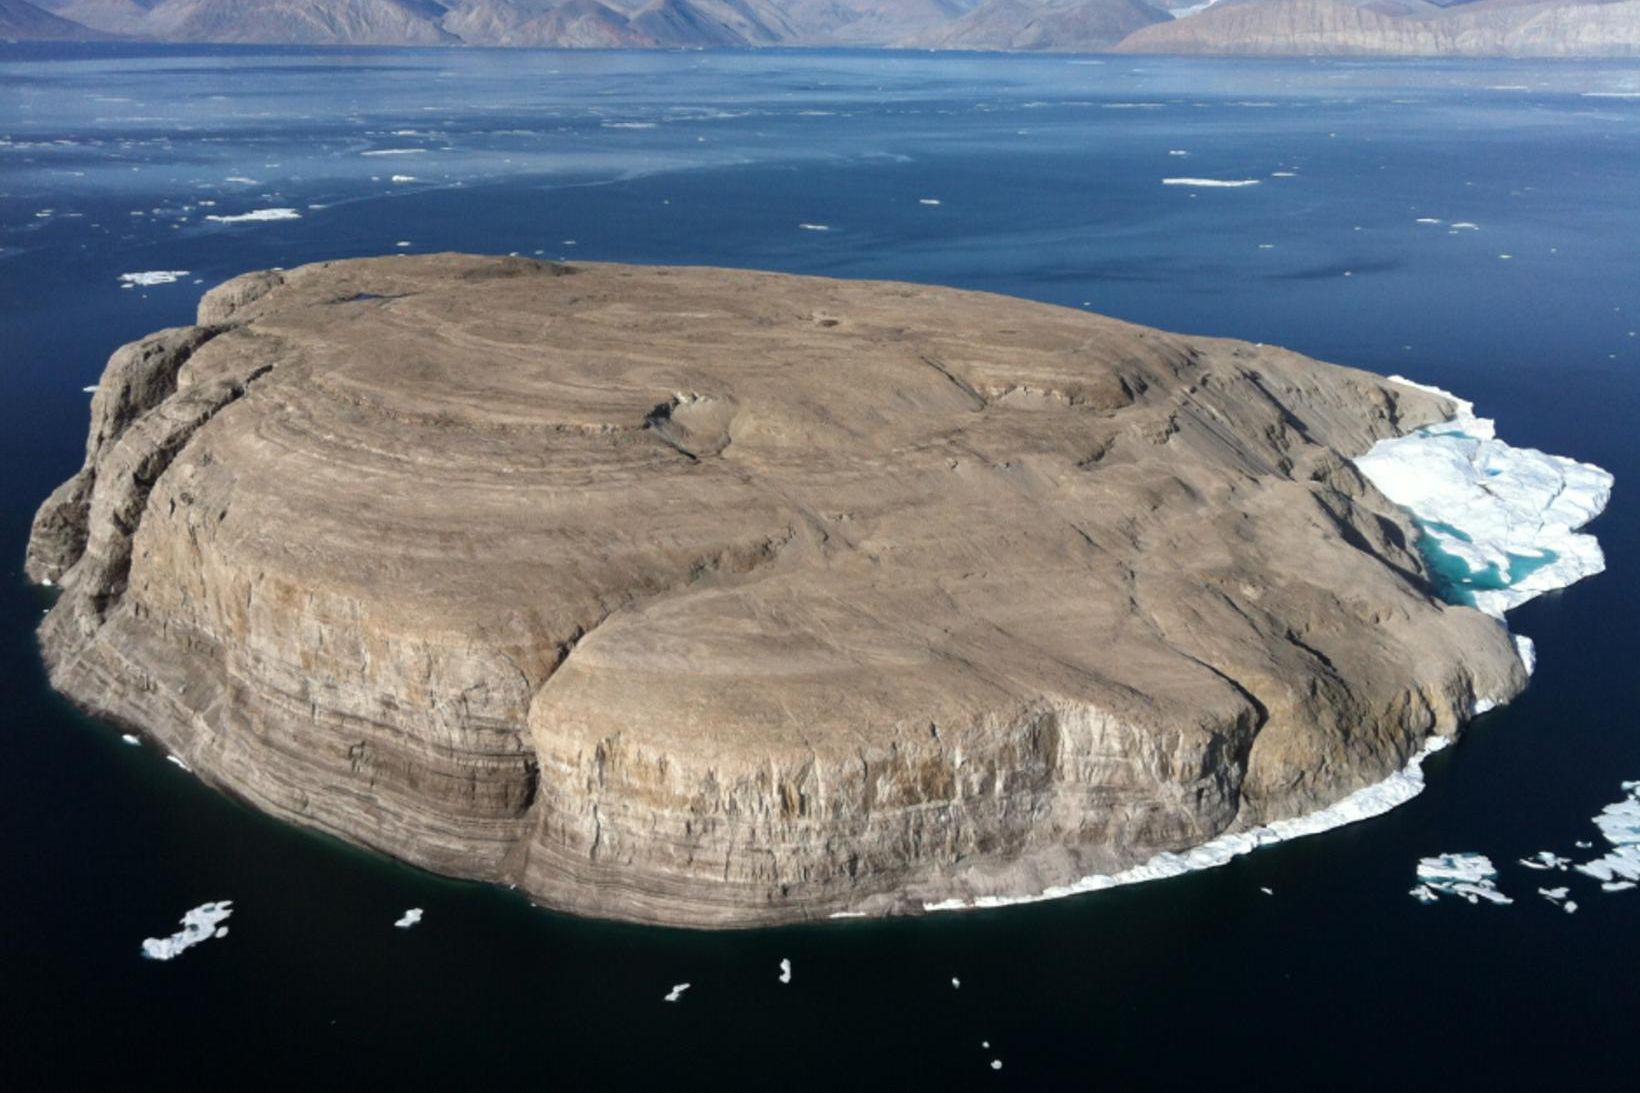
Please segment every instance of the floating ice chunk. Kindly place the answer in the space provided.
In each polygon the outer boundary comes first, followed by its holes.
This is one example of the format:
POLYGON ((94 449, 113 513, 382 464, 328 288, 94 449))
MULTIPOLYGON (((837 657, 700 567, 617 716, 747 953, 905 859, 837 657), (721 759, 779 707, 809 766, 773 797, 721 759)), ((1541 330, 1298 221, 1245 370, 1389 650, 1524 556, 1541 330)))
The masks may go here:
POLYGON ((182 759, 175 755, 166 755, 167 761, 175 765, 185 771, 191 772, 191 767, 182 759))
POLYGON ((1476 223, 1465 221, 1451 223, 1450 228, 1454 231, 1462 231, 1467 230, 1469 231, 1478 230, 1479 226, 1476 223))
POLYGON ((1534 857, 1518 859, 1520 864, 1528 868, 1539 870, 1552 870, 1565 871, 1571 863, 1571 859, 1559 856, 1549 851, 1540 851, 1534 857))
POLYGON ((1568 887, 1559 887, 1555 888, 1538 888, 1538 894, 1551 903, 1561 907, 1566 913, 1575 913, 1578 908, 1576 901, 1568 899, 1569 891, 1568 887))
POLYGON ((258 180, 245 176, 228 176, 223 180, 227 182, 250 185, 256 185, 260 184, 258 180))
POLYGON ((1220 836, 1187 851, 1159 853, 1144 863, 1113 874, 1093 874, 1064 885, 1050 887, 1037 894, 1021 896, 983 896, 967 899, 957 897, 923 904, 925 912, 998 907, 1065 897, 1140 882, 1174 877, 1195 871, 1217 867, 1260 847, 1333 829, 1383 814, 1418 795, 1425 785, 1421 765, 1429 755, 1451 744, 1451 737, 1431 736, 1405 766, 1382 781, 1362 788, 1318 812, 1220 836))
POLYGON ((629 121, 625 122, 602 122, 600 127, 610 129, 641 130, 653 129, 657 127, 657 123, 651 122, 638 122, 629 121))
POLYGON ((221 215, 212 214, 205 216, 206 220, 225 223, 290 220, 302 218, 300 212, 292 208, 269 208, 254 210, 241 214, 221 215))
POLYGON ((164 271, 160 270, 152 271, 130 272, 119 275, 119 280, 126 286, 139 286, 143 287, 174 283, 180 278, 188 276, 191 271, 183 270, 164 271))
POLYGON ((1273 896, 1273 889, 1269 887, 1260 887, 1260 892, 1268 896, 1273 896))
POLYGON ((1271 177, 1280 178, 1287 178, 1296 177, 1297 172, 1291 171, 1276 171, 1271 173, 1271 177))
POLYGON ((670 1003, 674 1003, 680 999, 684 992, 691 988, 691 983, 681 983, 673 986, 671 990, 665 995, 664 1000, 670 1003))
POLYGON ((1259 185, 1262 180, 1256 179, 1236 179, 1232 180, 1185 177, 1173 177, 1160 180, 1163 185, 1197 188, 1238 188, 1259 185))
MULTIPOLYGON (((1419 887, 1436 896, 1449 894, 1457 896, 1475 904, 1482 900, 1502 905, 1511 904, 1512 900, 1495 888, 1496 871, 1491 861, 1485 855, 1469 853, 1445 854, 1421 859, 1416 868, 1416 874, 1421 883, 1419 887)), ((1433 902, 1419 894, 1418 888, 1412 892, 1422 902, 1433 902)))
POLYGON ((363 156, 374 157, 425 154, 428 150, 424 148, 390 148, 388 149, 369 150, 359 153, 363 156))
POLYGON ((1615 892, 1629 890, 1636 887, 1636 882, 1632 881, 1606 881, 1601 884, 1602 890, 1606 892, 1615 892))
POLYGON ((391 175, 391 182, 398 184, 418 182, 417 176, 404 175, 399 174, 391 175))
MULTIPOLYGON (((1627 882, 1631 884, 1640 881, 1640 782, 1623 782, 1627 797, 1616 803, 1605 807, 1593 820, 1613 849, 1601 857, 1573 866, 1577 871, 1601 881, 1605 884, 1627 882)), ((1579 846, 1590 845, 1580 841, 1579 846)))
POLYGON ((960 979, 957 977, 951 977, 951 984, 954 989, 960 989, 961 983, 960 979))
MULTIPOLYGON (((1596 538, 1576 531, 1605 509, 1614 478, 1600 467, 1530 449, 1515 448, 1496 438, 1493 421, 1474 416, 1472 404, 1440 391, 1457 404, 1451 421, 1379 442, 1354 462, 1364 475, 1391 500, 1411 511, 1423 531, 1422 547, 1434 576, 1449 596, 1501 618, 1504 612, 1545 592, 1561 588, 1604 569, 1604 558, 1596 538)), ((1530 664, 1530 652, 1521 648, 1522 662, 1530 664)))
POLYGON ((942 203, 940 199, 934 198, 919 198, 919 204, 926 206, 938 206, 942 203))
POLYGON ((95 393, 100 389, 100 385, 90 385, 82 388, 82 393, 95 393))
POLYGON ((1436 892, 1426 885, 1418 885, 1409 890, 1409 894, 1421 903, 1427 904, 1431 904, 1439 900, 1436 892))
POLYGON ((185 913, 181 920, 182 928, 168 937, 145 939, 142 943, 142 954, 147 959, 164 961, 171 960, 185 950, 206 940, 225 936, 228 928, 220 925, 232 914, 232 900, 224 900, 205 903, 185 913))
POLYGON ((1427 225, 1438 225, 1443 222, 1437 218, 1423 217, 1417 219, 1415 223, 1427 225))
POLYGON ((782 984, 789 984, 792 979, 792 965, 789 959, 783 958, 779 963, 780 972, 778 978, 782 984))
POLYGON ((141 740, 135 734, 125 733, 120 737, 125 744, 133 746, 140 746, 141 740))
POLYGON ((1001 1070, 1003 1067, 1003 1062, 999 1059, 993 1059, 990 1064, 991 1070, 1001 1070))
POLYGON ((1176 149, 1172 149, 1168 151, 1168 156, 1179 157, 1187 157, 1191 154, 1188 150, 1176 149))
POLYGON ((421 922, 424 912, 422 908, 409 908, 394 922, 394 926, 401 929, 409 929, 421 922))
POLYGON ((407 240, 400 240, 395 243, 396 248, 407 248, 412 246, 412 242, 407 240))
POLYGON ((824 232, 832 230, 829 225, 809 223, 801 223, 797 226, 802 230, 824 232))

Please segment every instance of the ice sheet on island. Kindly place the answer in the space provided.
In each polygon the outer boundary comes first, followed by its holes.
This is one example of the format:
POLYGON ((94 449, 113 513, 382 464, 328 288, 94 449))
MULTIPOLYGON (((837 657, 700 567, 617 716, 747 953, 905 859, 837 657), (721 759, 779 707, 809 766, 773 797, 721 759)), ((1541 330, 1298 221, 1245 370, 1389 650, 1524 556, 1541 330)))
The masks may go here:
POLYGON ((191 271, 185 270, 154 270, 150 271, 130 272, 120 274, 118 279, 123 285, 143 287, 173 283, 183 277, 189 276, 191 271))
POLYGON ((1424 789, 1423 762, 1431 754, 1451 744, 1451 737, 1431 736, 1404 766, 1382 781, 1369 785, 1316 812, 1255 827, 1246 831, 1223 834, 1187 851, 1158 853, 1144 863, 1113 874, 1095 874, 1028 896, 981 896, 970 899, 954 898, 922 904, 925 911, 993 908, 1053 899, 1147 881, 1164 879, 1224 865, 1235 858, 1264 846, 1319 833, 1380 815, 1417 796, 1424 789))
MULTIPOLYGON (((1391 381, 1438 393, 1458 405, 1452 420, 1379 442, 1354 463, 1385 496, 1413 513, 1425 538, 1423 546, 1437 572, 1476 607, 1496 617, 1538 595, 1567 586, 1604 569, 1604 558, 1597 539, 1577 531, 1601 512, 1610 498, 1613 476, 1593 465, 1531 449, 1512 447, 1496 437, 1493 421, 1475 416, 1472 404, 1441 390, 1391 376, 1391 381)), ((1530 645, 1521 647, 1522 660, 1531 664, 1530 645)))
POLYGON ((149 960, 168 961, 190 948, 206 940, 225 936, 229 929, 221 924, 232 914, 232 900, 222 900, 205 903, 186 912, 181 920, 182 928, 168 937, 145 939, 142 943, 142 955, 149 960))
POLYGON ((292 208, 270 208, 249 211, 245 213, 221 215, 213 214, 205 216, 206 220, 223 223, 230 223, 289 220, 302 218, 300 212, 292 208))
POLYGON ((394 926, 401 929, 408 929, 414 927, 422 920, 424 913, 422 908, 409 908, 394 922, 394 926))
POLYGON ((1474 904, 1484 901, 1501 905, 1509 905, 1514 901, 1496 888, 1497 871, 1487 856, 1474 853, 1450 853, 1421 859, 1415 870, 1420 883, 1409 893, 1423 903, 1433 903, 1442 895, 1456 896, 1474 904))
POLYGON ((1259 185, 1262 181, 1258 179, 1236 179, 1232 180, 1184 177, 1162 178, 1161 184, 1171 186, 1183 186, 1197 188, 1238 188, 1259 185))

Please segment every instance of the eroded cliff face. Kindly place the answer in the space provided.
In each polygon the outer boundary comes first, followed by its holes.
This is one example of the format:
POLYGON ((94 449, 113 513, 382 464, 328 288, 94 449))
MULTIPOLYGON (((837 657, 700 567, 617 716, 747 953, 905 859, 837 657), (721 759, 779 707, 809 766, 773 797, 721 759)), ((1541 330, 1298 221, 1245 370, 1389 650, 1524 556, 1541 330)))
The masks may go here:
POLYGON ((151 733, 207 780, 269 811, 442 872, 519 885, 541 904, 591 914, 704 927, 893 911, 952 896, 1028 893, 1330 802, 1393 771, 1431 733, 1454 733, 1477 699, 1513 696, 1525 676, 1501 625, 1433 597, 1403 517, 1358 476, 1346 457, 1450 411, 1441 398, 1272 348, 1171 335, 1069 310, 955 290, 718 270, 576 265, 448 255, 339 262, 237 278, 206 295, 197 326, 157 333, 114 354, 94 399, 86 466, 43 505, 28 551, 28 574, 64 589, 40 632, 54 684, 86 708, 151 733))

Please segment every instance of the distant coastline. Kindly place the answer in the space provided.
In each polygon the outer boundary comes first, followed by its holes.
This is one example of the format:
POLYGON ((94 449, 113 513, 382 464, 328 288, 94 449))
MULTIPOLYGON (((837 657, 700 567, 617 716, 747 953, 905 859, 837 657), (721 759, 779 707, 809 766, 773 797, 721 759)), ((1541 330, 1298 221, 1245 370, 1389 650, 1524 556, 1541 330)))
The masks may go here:
POLYGON ((1189 4, 1174 0, 729 0, 257 0, 0 0, 0 41, 107 41, 281 45, 507 47, 591 49, 820 48, 844 47, 957 51, 1094 52, 1213 55, 1640 58, 1640 0, 1211 0, 1189 4))

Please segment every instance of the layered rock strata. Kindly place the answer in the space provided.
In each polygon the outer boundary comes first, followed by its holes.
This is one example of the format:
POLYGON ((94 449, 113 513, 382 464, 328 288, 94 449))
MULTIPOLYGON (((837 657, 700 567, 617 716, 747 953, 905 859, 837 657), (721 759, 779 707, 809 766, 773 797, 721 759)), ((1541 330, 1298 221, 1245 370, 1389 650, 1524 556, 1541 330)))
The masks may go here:
POLYGON ((205 295, 195 326, 161 332, 115 352, 95 393, 85 466, 40 509, 27 555, 29 576, 63 588, 39 635, 55 686, 92 712, 148 732, 205 779, 264 810, 444 873, 518 885, 541 904, 581 913, 700 927, 908 910, 945 898, 1033 892, 1331 802, 1397 769, 1428 735, 1455 733, 1477 702, 1510 698, 1526 679, 1504 627, 1477 611, 1443 604, 1432 591, 1409 524, 1348 462, 1380 439, 1447 417, 1451 400, 1270 347, 1163 333, 1067 309, 942 288, 691 268, 646 268, 439 255, 336 262, 236 278, 205 295))

